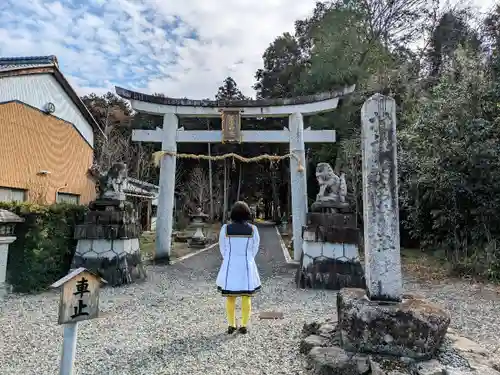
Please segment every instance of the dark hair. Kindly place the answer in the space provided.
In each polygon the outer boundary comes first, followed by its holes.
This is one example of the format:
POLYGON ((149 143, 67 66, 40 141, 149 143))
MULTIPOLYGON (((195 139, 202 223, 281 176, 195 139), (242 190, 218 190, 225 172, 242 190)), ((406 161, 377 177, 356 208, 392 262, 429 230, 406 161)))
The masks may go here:
POLYGON ((231 221, 236 222, 241 222, 239 223, 252 220, 252 215, 249 207, 246 203, 242 201, 237 201, 233 206, 231 210, 230 217, 231 221))

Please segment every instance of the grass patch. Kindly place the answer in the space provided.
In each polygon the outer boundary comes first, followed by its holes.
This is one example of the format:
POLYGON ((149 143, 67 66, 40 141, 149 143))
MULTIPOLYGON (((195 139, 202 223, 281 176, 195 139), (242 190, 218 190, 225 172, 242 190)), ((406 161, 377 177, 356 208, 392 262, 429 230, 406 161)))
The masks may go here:
POLYGON ((155 250, 155 239, 156 233, 154 232, 143 232, 143 233, 139 241, 140 241, 140 246, 141 252, 143 259, 147 259, 148 260, 153 258, 155 250))
POLYGON ((437 252, 424 252, 419 249, 411 249, 401 248, 401 257, 403 272, 408 275, 421 280, 432 281, 441 280, 449 278, 449 268, 444 258, 437 252))

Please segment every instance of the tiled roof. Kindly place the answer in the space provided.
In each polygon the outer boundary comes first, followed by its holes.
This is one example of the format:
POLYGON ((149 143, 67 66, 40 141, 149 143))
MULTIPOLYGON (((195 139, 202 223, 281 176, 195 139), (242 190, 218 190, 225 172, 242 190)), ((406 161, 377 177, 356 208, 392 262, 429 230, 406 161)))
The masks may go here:
POLYGON ((30 68, 45 67, 54 67, 58 68, 58 62, 56 56, 52 55, 50 56, 45 56, 23 57, 6 57, 4 58, 0 57, 0 71, 4 72, 13 70, 30 68))
POLYGON ((82 114, 93 128, 95 132, 104 134, 102 128, 93 117, 89 110, 81 100, 59 69, 58 61, 56 56, 52 55, 48 56, 16 57, 0 57, 0 78, 17 75, 31 74, 35 74, 43 70, 47 73, 53 73, 56 79, 72 100, 79 109, 82 114))

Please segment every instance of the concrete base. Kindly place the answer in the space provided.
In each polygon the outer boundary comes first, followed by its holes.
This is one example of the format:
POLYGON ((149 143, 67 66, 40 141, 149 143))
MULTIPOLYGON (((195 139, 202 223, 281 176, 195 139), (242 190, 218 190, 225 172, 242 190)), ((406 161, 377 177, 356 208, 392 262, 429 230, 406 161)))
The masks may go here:
POLYGON ((146 273, 142 262, 139 243, 139 239, 124 239, 116 240, 97 239, 93 240, 79 240, 72 264, 72 268, 84 267, 99 274, 104 279, 112 286, 132 283, 146 278, 146 273))
POLYGON ((296 282, 298 287, 303 288, 325 289, 338 290, 348 287, 353 288, 365 288, 365 280, 363 268, 359 260, 358 246, 354 244, 333 243, 304 240, 303 247, 304 251, 296 277, 296 282))
POLYGON ((446 334, 450 321, 450 314, 441 307, 423 299, 405 294, 401 303, 369 301, 363 289, 342 289, 337 296, 338 316, 338 324, 342 348, 348 351, 381 354, 418 359, 427 359, 432 357, 440 347, 446 334))

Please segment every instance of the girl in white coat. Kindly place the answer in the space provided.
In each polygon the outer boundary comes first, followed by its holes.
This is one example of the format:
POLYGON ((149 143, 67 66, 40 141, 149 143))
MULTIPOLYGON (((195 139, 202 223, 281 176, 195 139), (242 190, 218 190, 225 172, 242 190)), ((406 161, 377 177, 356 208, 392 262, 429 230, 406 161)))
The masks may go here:
POLYGON ((235 312, 236 298, 241 296, 242 310, 242 318, 241 325, 238 331, 243 334, 247 334, 247 325, 250 319, 251 307, 251 296, 261 288, 261 284, 258 270, 255 261, 255 257, 259 249, 260 239, 257 227, 249 223, 251 220, 251 212, 247 204, 243 202, 236 202, 232 208, 230 217, 231 219, 231 224, 226 224, 222 226, 219 237, 219 247, 223 260, 222 265, 218 274, 216 283, 219 291, 226 297, 226 310, 228 322, 228 334, 232 334, 237 330, 236 325, 236 316, 235 312))

